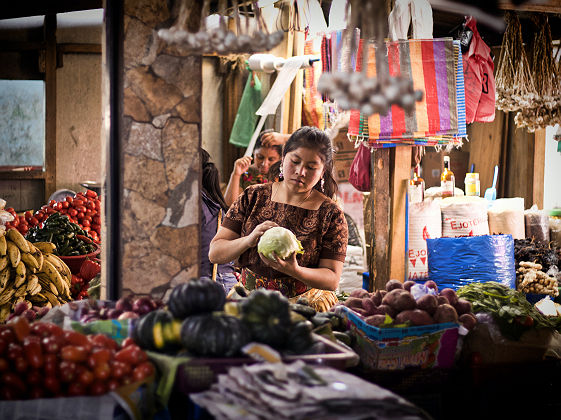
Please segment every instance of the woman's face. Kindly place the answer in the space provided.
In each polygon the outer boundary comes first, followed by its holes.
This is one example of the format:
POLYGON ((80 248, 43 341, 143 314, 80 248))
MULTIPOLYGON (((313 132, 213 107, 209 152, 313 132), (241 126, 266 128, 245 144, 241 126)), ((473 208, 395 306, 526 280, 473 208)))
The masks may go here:
POLYGON ((300 147, 286 154, 282 162, 284 180, 287 182, 287 186, 295 192, 302 192, 311 190, 320 180, 323 175, 324 169, 324 163, 322 159, 322 155, 316 151, 308 148, 300 147))
POLYGON ((255 150, 254 155, 254 159, 253 166, 259 170, 262 175, 267 175, 269 171, 269 167, 281 159, 281 157, 278 153, 274 148, 266 147, 262 147, 255 150))

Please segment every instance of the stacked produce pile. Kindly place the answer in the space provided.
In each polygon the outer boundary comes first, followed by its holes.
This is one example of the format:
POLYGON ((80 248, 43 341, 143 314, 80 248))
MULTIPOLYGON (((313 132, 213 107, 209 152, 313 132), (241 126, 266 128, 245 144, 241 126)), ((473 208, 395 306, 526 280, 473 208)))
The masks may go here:
POLYGON ((18 216, 12 207, 5 209, 14 216, 14 220, 6 224, 6 229, 15 228, 24 235, 32 228, 40 225, 53 214, 58 213, 68 216, 70 221, 79 225, 81 229, 88 233, 96 243, 100 243, 101 219, 101 201, 95 192, 87 189, 86 193, 78 193, 73 197, 67 196, 65 200, 58 202, 52 200, 47 204, 33 214, 31 211, 27 211, 23 216, 18 216))
MULTIPOLYGON (((27 240, 15 229, 11 229, 6 232, 0 231, 0 322, 6 320, 10 313, 20 303, 24 303, 31 312, 26 311, 25 315, 33 319, 37 310, 33 311, 33 307, 50 307, 66 303, 71 300, 70 290, 71 280, 71 274, 68 268, 53 252, 55 248, 53 244, 48 242, 42 242, 32 243, 27 240)), ((18 312, 22 312, 22 304, 18 308, 18 312)))
POLYGON ((112 339, 100 334, 87 336, 74 331, 63 330, 55 324, 43 322, 34 322, 31 326, 25 317, 16 317, 0 327, 0 400, 14 400, 83 395, 101 395, 125 385, 146 380, 155 373, 154 365, 148 361, 146 353, 131 340, 126 338, 121 347, 112 339))
POLYGON ((559 295, 558 284, 557 280, 543 272, 540 264, 523 261, 519 263, 519 267, 517 270, 517 290, 518 290, 524 293, 545 294, 555 297, 559 295))
POLYGON ((160 309, 164 306, 162 301, 148 296, 141 296, 135 297, 131 295, 120 299, 116 303, 105 301, 91 299, 84 302, 69 302, 70 309, 76 313, 76 319, 83 323, 87 323, 100 320, 117 319, 133 319, 138 318, 151 312, 160 309))
POLYGON ((428 281, 422 285, 412 281, 408 281, 403 284, 397 280, 390 280, 386 285, 386 289, 371 293, 361 289, 353 291, 344 304, 349 308, 361 315, 367 323, 373 326, 382 328, 389 327, 400 327, 419 326, 451 322, 460 323, 470 331, 476 324, 476 318, 471 312, 471 305, 469 301, 458 298, 454 289, 446 288, 439 292, 436 283, 428 281))
POLYGON ((491 282, 479 283, 475 282, 462 287, 458 291, 458 296, 471 302, 474 313, 486 313, 491 314, 499 326, 501 332, 505 337, 517 339, 521 336, 523 332, 531 328, 542 328, 559 329, 561 326, 561 319, 556 317, 547 317, 540 313, 532 304, 528 302, 524 294, 495 282, 491 282))
POLYGON ((78 300, 87 299, 89 296, 90 282, 101 273, 101 266, 98 262, 87 259, 81 264, 79 275, 72 274, 71 285, 71 294, 74 300, 78 300))

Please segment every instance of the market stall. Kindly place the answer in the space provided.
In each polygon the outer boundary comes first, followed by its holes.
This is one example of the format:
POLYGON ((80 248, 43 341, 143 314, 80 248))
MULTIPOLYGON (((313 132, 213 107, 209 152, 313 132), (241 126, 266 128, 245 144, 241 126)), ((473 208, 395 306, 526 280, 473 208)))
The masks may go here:
MULTIPOLYGON (((182 2, 172 9, 156 0, 149 9, 130 1, 123 8, 108 5, 108 51, 123 59, 123 64, 109 54, 108 139, 108 171, 102 193, 87 189, 28 209, 0 199, 0 418, 220 418, 472 418, 486 408, 491 415, 520 413, 508 400, 524 391, 534 400, 533 414, 556 410, 561 365, 561 227, 559 209, 546 208, 543 189, 545 128, 559 124, 561 97, 558 33, 546 14, 521 15, 510 7, 503 20, 475 8, 454 18, 459 25, 447 34, 441 9, 427 1, 399 1, 392 5, 376 0, 275 2, 182 2), (333 201, 347 227, 343 267, 328 307, 315 306, 309 283, 302 294, 288 294, 284 288, 237 267, 240 282, 228 290, 217 280, 219 257, 209 277, 198 276, 201 243, 201 129, 219 117, 201 115, 203 108, 201 57, 223 57, 225 92, 222 138, 209 145, 233 161, 218 167, 231 169, 235 158, 250 157, 263 127, 287 136, 302 125, 315 126, 327 134, 334 153, 333 175, 340 187, 333 201), (532 140, 531 154, 511 140, 520 133, 503 127, 508 118, 532 140), (511 176, 524 155, 524 181, 511 176), (486 44, 490 26, 501 43, 486 44), (528 40, 528 22, 541 30, 528 40)), ((301 261, 307 242, 303 233, 276 226, 254 242, 260 258, 301 261)), ((221 209, 213 232, 228 223, 227 206, 221 209)), ((314 224, 305 218, 299 227, 305 230, 314 224)), ((297 208, 312 196, 291 203, 297 208)))

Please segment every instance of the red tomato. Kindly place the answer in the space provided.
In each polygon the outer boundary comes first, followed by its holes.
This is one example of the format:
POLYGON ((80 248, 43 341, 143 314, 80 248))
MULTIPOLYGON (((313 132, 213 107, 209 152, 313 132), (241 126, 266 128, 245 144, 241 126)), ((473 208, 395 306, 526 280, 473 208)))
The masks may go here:
POLYGON ((24 214, 25 219, 29 221, 33 215, 30 211, 26 211, 24 214))
POLYGON ((76 198, 75 198, 73 202, 73 207, 76 208, 79 206, 83 206, 84 205, 84 201, 80 200, 82 199, 76 198))
POLYGON ((81 346, 90 349, 91 345, 89 341, 88 336, 85 335, 74 331, 64 330, 64 335, 65 341, 69 344, 77 346, 81 346))
POLYGON ((19 224, 19 219, 17 218, 15 218, 11 223, 14 228, 18 226, 19 224))
POLYGON ((0 372, 4 372, 9 370, 10 366, 10 365, 7 359, 3 358, 0 358, 0 372))
POLYGON ((131 345, 136 345, 136 342, 130 337, 126 337, 128 338, 124 339, 121 345, 122 349, 123 348, 127 347, 131 345))
POLYGON ((67 196, 65 200, 67 201, 65 202, 72 203, 73 203, 74 198, 71 196, 67 196))
POLYGON ((43 384, 44 388, 51 392, 50 393, 54 394, 58 394, 60 390, 60 383, 57 377, 53 376, 48 376, 44 378, 43 384))
POLYGON ((57 355, 53 354, 46 354, 44 357, 44 364, 43 369, 46 375, 56 375, 58 368, 58 359, 57 355))
POLYGON ((12 388, 7 387, 4 387, 0 388, 0 400, 8 400, 6 401, 13 400, 17 400, 19 397, 20 393, 16 390, 12 388))
POLYGON ((23 347, 18 343, 13 342, 8 345, 8 348, 7 355, 9 359, 14 360, 21 356, 23 353, 23 347))
POLYGON ((92 351, 89 357, 88 361, 88 365, 93 368, 100 364, 107 363, 110 361, 112 354, 110 350, 106 348, 97 348, 92 351))
POLYGON ((13 330, 18 340, 21 341, 30 333, 30 327, 29 322, 26 317, 22 316, 16 316, 8 321, 7 325, 9 325, 13 330))
POLYGON ((8 208, 5 209, 5 210, 10 213, 15 213, 15 212, 14 208, 10 207, 8 208))
POLYGON ((43 351, 41 345, 41 340, 39 337, 30 335, 24 338, 23 345, 24 353, 28 363, 34 368, 39 369, 44 364, 43 351))
POLYGON ((77 368, 77 364, 72 361, 64 360, 60 362, 58 372, 59 370, 59 377, 62 382, 69 383, 73 381, 76 375, 77 368))
POLYGON ((24 392, 26 387, 24 383, 18 374, 10 372, 3 374, 0 380, 6 387, 13 388, 16 392, 20 393, 24 392))
POLYGON ((98 195, 97 194, 95 191, 91 190, 88 189, 86 192, 86 196, 89 197, 93 198, 97 198, 98 195))
POLYGON ((134 381, 141 381, 151 376, 155 371, 154 367, 152 363, 148 361, 145 361, 136 366, 133 371, 133 377, 134 381))
POLYGON ((5 340, 6 344, 6 346, 10 343, 16 340, 16 336, 13 330, 7 326, 3 325, 3 329, 0 332, 0 339, 1 339, 5 340))
POLYGON ((90 221, 85 218, 82 221, 82 225, 85 227, 90 227, 90 221))
POLYGON ((64 332, 60 327, 55 324, 48 322, 36 322, 31 325, 30 330, 30 334, 42 337, 52 336, 56 336, 60 337, 63 336, 64 332))
POLYGON ((68 210, 68 214, 72 217, 75 217, 78 213, 78 211, 77 210, 72 208, 68 210))
POLYGON ((48 204, 48 205, 52 207, 55 203, 56 205, 56 201, 54 200, 50 200, 48 204))
POLYGON ((67 214, 68 209, 63 208, 63 209, 60 210, 60 213, 63 214, 67 214))
POLYGON ((39 224, 39 219, 35 217, 32 217, 29 222, 32 226, 35 226, 39 224))
POLYGON ((56 210, 50 207, 46 209, 47 214, 50 215, 56 212, 56 210))
POLYGON ((70 396, 76 396, 85 395, 87 389, 85 385, 79 382, 73 382, 69 384, 67 394, 70 396))
POLYGON ((32 399, 39 399, 44 397, 45 395, 45 393, 42 387, 37 386, 33 388, 32 388, 29 393, 29 397, 32 399))
POLYGON ((114 361, 111 365, 111 370, 113 379, 114 378, 120 378, 124 376, 129 374, 132 370, 130 365, 126 363, 118 361, 114 361))
POLYGON ((69 202, 65 201, 61 202, 61 204, 64 209, 68 209, 69 207, 69 202))
POLYGON ((104 380, 108 379, 111 375, 111 371, 110 367, 108 363, 101 363, 96 366, 94 370, 94 374, 95 378, 100 380, 104 380))
POLYGON ((42 340, 42 344, 44 352, 47 353, 58 354, 59 351, 64 344, 64 338, 60 336, 47 336, 49 337, 44 337, 42 340))
POLYGON ((35 385, 39 385, 41 384, 43 379, 43 375, 41 371, 37 370, 33 369, 35 370, 30 370, 26 375, 26 381, 28 384, 35 385))
POLYGON ((24 373, 27 371, 29 364, 26 359, 22 356, 15 358, 14 363, 15 370, 20 373, 24 373))
POLYGON ((85 362, 88 358, 88 351, 85 347, 73 345, 69 345, 61 348, 60 353, 60 357, 65 360, 75 362, 85 362))
POLYGON ((80 366, 77 370, 77 381, 86 386, 90 385, 94 380, 94 373, 88 369, 84 366, 80 366))
POLYGON ((91 228, 88 226, 83 226, 83 227, 82 229, 87 232, 90 232, 91 228))
POLYGON ((92 395, 102 395, 106 393, 107 393, 107 388, 106 384, 102 381, 96 381, 90 385, 89 390, 89 394, 92 395))
POLYGON ((136 345, 131 345, 116 353, 115 360, 131 364, 131 365, 135 365, 146 360, 147 360, 147 356, 145 352, 141 348, 136 345))
POLYGON ((107 381, 107 385, 108 391, 113 391, 119 387, 119 381, 116 379, 109 379, 111 380, 107 381))

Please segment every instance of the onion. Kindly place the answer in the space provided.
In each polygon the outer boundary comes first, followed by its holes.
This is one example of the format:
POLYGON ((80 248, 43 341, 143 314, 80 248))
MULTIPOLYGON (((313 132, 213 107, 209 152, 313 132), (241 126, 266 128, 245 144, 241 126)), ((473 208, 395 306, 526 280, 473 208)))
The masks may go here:
POLYGON ((115 309, 122 311, 120 312, 125 312, 133 310, 132 309, 132 305, 131 298, 129 297, 124 297, 119 299, 116 303, 115 309))
POLYGON ((117 319, 119 320, 128 319, 134 319, 139 318, 139 315, 137 313, 130 311, 126 312, 124 312, 119 315, 117 319))
POLYGON ((152 300, 149 296, 145 296, 137 299, 133 302, 133 305, 132 310, 138 314, 143 315, 152 311, 153 309, 152 300))
POLYGON ((124 311, 123 311, 116 308, 109 310, 107 314, 108 319, 117 319, 124 311))

